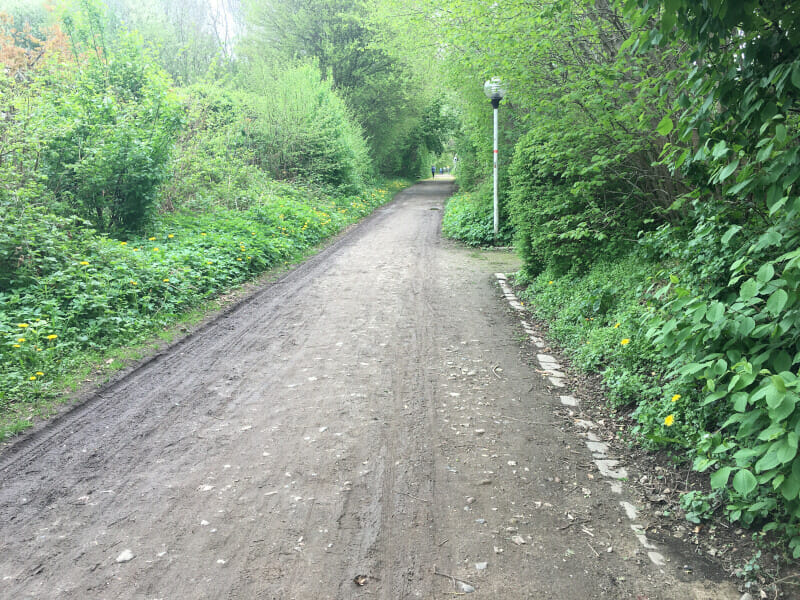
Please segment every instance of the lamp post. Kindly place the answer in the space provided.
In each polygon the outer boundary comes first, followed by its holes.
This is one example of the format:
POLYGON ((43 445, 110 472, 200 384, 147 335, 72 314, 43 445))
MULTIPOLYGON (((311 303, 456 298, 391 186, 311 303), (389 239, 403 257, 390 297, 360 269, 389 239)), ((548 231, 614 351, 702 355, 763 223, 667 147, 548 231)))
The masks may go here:
POLYGON ((493 228, 495 240, 498 236, 499 224, 498 183, 498 112, 499 104, 507 92, 499 77, 494 77, 484 83, 484 93, 490 99, 493 110, 494 117, 493 140, 493 198, 494 202, 493 207, 493 228))

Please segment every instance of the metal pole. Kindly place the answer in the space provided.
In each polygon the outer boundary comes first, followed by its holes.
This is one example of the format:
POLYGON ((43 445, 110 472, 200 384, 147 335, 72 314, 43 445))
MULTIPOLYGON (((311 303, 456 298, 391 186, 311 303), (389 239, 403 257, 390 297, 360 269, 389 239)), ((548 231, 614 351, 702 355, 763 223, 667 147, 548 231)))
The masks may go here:
POLYGON ((493 174, 494 178, 493 185, 493 198, 494 202, 493 207, 493 215, 494 237, 497 239, 499 227, 499 215, 498 192, 498 104, 493 101, 494 124, 493 139, 494 155, 493 164, 493 174))

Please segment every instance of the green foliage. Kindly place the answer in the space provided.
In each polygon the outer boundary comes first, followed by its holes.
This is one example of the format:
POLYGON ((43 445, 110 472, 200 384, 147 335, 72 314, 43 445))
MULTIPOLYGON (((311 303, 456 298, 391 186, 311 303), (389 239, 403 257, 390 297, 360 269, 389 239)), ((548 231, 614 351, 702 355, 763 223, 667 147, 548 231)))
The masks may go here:
POLYGON ((171 0, 115 0, 108 3, 114 7, 109 16, 107 28, 110 44, 114 46, 116 37, 126 35, 128 30, 137 31, 146 41, 156 55, 159 63, 179 85, 191 85, 225 75, 225 68, 233 68, 231 60, 233 37, 241 28, 241 16, 234 3, 226 0, 210 3, 203 0, 182 0, 178 3, 171 0))
POLYGON ((194 86, 183 91, 187 125, 180 141, 171 179, 162 189, 162 203, 167 209, 223 206, 242 209, 270 197, 295 193, 300 180, 305 185, 335 188, 339 194, 357 194, 365 188, 371 179, 371 165, 364 140, 345 107, 313 68, 306 66, 282 72, 266 81, 260 94, 210 85, 194 86), (275 180, 294 181, 293 187, 275 180))
POLYGON ((249 154, 249 161, 279 179, 299 178, 324 185, 340 187, 348 193, 356 193, 364 186, 372 171, 372 164, 363 134, 344 103, 332 89, 329 81, 323 81, 318 70, 310 65, 301 65, 266 76, 257 82, 251 82, 249 93, 241 97, 240 107, 234 107, 235 114, 243 113, 244 118, 237 150, 249 154))
POLYGON ((419 80, 401 57, 391 54, 382 40, 384 27, 373 18, 374 6, 365 0, 272 0, 267 2, 246 2, 248 18, 252 25, 240 49, 252 65, 269 65, 269 70, 275 70, 274 66, 312 61, 329 84, 344 101, 363 130, 368 141, 373 164, 384 174, 417 177, 421 157, 427 152, 438 153, 444 132, 437 130, 439 113, 435 98, 424 92, 419 80))
POLYGON ((685 518, 689 521, 697 524, 710 519, 720 503, 719 497, 720 495, 719 491, 714 491, 709 494, 705 494, 697 490, 692 490, 683 494, 680 498, 681 507, 685 512, 685 518))
POLYGON ((649 398, 659 396, 664 392, 652 375, 654 353, 652 347, 638 336, 638 321, 647 311, 636 292, 637 288, 654 266, 635 252, 621 259, 595 261, 585 273, 574 272, 558 278, 549 271, 539 274, 522 296, 536 313, 549 322, 551 335, 568 350, 574 365, 588 371, 602 371, 617 405, 636 404, 642 396, 649 398))
POLYGON ((646 258, 638 250, 625 257, 595 261, 587 269, 558 277, 551 270, 537 275, 523 296, 537 315, 548 321, 550 333, 567 351, 574 366, 587 372, 601 372, 610 405, 619 410, 631 410, 636 423, 631 433, 647 446, 652 447, 674 443, 682 448, 694 446, 716 417, 713 407, 699 405, 690 387, 684 387, 667 376, 668 369, 651 340, 646 336, 641 324, 652 314, 650 305, 655 300, 645 292, 645 283, 658 265, 646 258))
MULTIPOLYGON (((19 31, 28 28, 33 32, 37 34, 42 32, 49 23, 49 15, 44 3, 31 2, 28 0, 4 0, 3 6, 0 12, 5 13, 13 18, 12 27, 19 31)), ((30 39, 21 42, 29 47, 34 47, 30 39)))
POLYGON ((459 193, 450 198, 445 208, 442 224, 442 231, 444 235, 458 240, 470 246, 489 246, 498 243, 502 245, 508 242, 510 229, 508 223, 500 229, 498 241, 494 239, 493 222, 493 201, 490 189, 489 194, 484 193, 459 193))
POLYGON ((93 12, 65 17, 78 69, 62 63, 59 75, 43 90, 31 115, 31 132, 40 145, 40 171, 57 200, 101 231, 130 232, 141 230, 154 209, 159 185, 166 177, 175 134, 180 124, 180 113, 166 74, 155 64, 137 36, 129 34, 112 51, 99 44, 102 39, 100 20, 93 12))
POLYGON ((580 153, 587 141, 585 131, 566 132, 558 137, 541 137, 540 131, 534 130, 522 138, 517 146, 511 171, 510 211, 514 222, 515 243, 525 262, 526 269, 532 276, 548 268, 557 276, 573 270, 586 270, 596 259, 629 253, 638 231, 644 228, 648 213, 641 210, 641 203, 638 195, 622 192, 624 186, 611 174, 595 172, 593 181, 587 180, 587 170, 578 168, 584 160, 580 153))
POLYGON ((712 487, 726 490, 730 499, 725 509, 732 520, 750 524, 771 520, 769 527, 783 526, 790 535, 795 557, 800 557, 800 458, 797 454, 800 425, 797 370, 800 359, 800 270, 799 198, 795 184, 800 172, 797 102, 800 97, 800 56, 798 52, 798 15, 781 3, 699 4, 680 0, 672 3, 642 2, 638 21, 643 25, 651 18, 656 26, 631 39, 631 47, 645 53, 660 45, 693 45, 686 59, 693 66, 687 77, 672 71, 664 76, 678 91, 672 119, 662 118, 660 133, 670 136, 663 160, 675 175, 687 178, 695 185, 684 201, 691 207, 682 227, 667 227, 647 241, 655 251, 685 266, 656 292, 666 302, 649 322, 648 336, 670 362, 671 373, 680 386, 696 389, 703 405, 715 413, 709 430, 718 431, 700 443, 697 469, 718 468, 711 476, 712 487))

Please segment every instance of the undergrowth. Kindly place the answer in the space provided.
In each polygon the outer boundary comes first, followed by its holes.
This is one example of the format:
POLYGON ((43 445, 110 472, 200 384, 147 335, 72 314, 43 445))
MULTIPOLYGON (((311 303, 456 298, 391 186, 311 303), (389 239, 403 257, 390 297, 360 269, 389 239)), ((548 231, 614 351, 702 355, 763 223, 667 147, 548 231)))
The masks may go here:
POLYGON ((465 192, 457 193, 448 200, 443 217, 442 226, 442 231, 445 236, 458 240, 472 247, 495 245, 507 245, 510 241, 510 232, 508 224, 500 228, 498 239, 494 240, 493 227, 493 202, 491 197, 487 198, 478 191, 473 193, 465 192))

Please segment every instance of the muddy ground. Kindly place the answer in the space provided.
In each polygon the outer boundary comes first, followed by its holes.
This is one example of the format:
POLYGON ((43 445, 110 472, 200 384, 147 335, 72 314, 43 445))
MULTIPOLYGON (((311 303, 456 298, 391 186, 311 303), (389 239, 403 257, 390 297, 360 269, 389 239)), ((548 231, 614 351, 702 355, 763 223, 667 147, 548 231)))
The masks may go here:
POLYGON ((653 545, 664 564, 656 565, 631 526, 630 509, 637 497, 626 481, 610 482, 599 473, 586 442, 563 416, 564 407, 535 362, 535 352, 499 287, 494 273, 517 269, 512 254, 472 252, 440 238, 441 209, 453 182, 439 179, 416 185, 318 255, 57 420, 8 446, 0 455, 0 598, 283 599, 443 599, 458 594, 491 599, 674 598, 720 599, 740 597, 726 575, 696 561, 690 547, 653 545))

